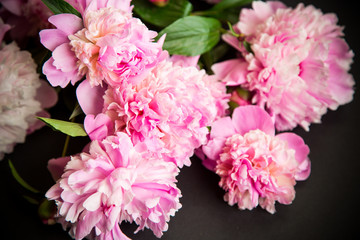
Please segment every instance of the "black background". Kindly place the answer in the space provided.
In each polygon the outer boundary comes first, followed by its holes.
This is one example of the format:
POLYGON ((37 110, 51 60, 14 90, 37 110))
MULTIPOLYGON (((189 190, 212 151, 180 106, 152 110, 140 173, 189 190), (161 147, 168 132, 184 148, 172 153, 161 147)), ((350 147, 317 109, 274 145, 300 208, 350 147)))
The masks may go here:
MULTIPOLYGON (((277 211, 273 216, 260 208, 250 211, 241 211, 223 201, 223 192, 218 186, 218 176, 202 167, 198 159, 193 158, 192 165, 182 169, 178 178, 178 186, 182 191, 181 202, 183 206, 169 222, 169 229, 161 239, 168 240, 193 239, 206 239, 210 240, 235 239, 247 240, 260 239, 360 239, 359 227, 360 159, 360 112, 359 91, 356 91, 352 102, 341 107, 336 111, 329 111, 322 119, 322 124, 313 124, 308 133, 301 129, 295 129, 296 133, 303 137, 310 148, 310 158, 312 162, 312 172, 308 180, 296 184, 296 198, 290 206, 276 204, 277 211)), ((59 224, 49 226, 43 224, 37 214, 37 206, 26 201, 22 196, 28 194, 11 176, 7 161, 3 160, 0 164, 0 233, 1 239, 64 239, 71 239, 59 224)), ((54 183, 45 167, 48 159, 60 156, 65 138, 63 134, 55 132, 46 127, 28 136, 25 144, 18 144, 13 153, 5 157, 12 160, 20 175, 33 186, 44 192, 54 183)), ((337 14, 340 25, 344 26, 345 38, 355 55, 351 72, 358 83, 360 63, 359 56, 360 36, 359 32, 360 14, 353 1, 325 0, 314 0, 312 1, 302 1, 306 5, 311 4, 327 13, 332 12, 337 14)), ((149 229, 135 234, 131 233, 136 229, 136 224, 121 224, 122 231, 132 239, 157 239, 149 229)), ((79 152, 88 139, 71 139, 69 152, 72 154, 79 152)), ((52 110, 54 118, 61 118, 61 106, 52 110)), ((283 0, 288 6, 295 7, 300 1, 283 0)))

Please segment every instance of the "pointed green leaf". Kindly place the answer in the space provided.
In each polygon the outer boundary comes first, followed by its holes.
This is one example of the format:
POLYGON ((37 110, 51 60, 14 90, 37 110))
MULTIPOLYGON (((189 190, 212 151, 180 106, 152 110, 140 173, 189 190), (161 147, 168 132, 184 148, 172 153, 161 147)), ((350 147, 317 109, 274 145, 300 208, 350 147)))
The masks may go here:
POLYGON ((254 0, 223 0, 221 1, 209 10, 210 11, 220 11, 231 8, 242 6, 249 4, 254 0))
POLYGON ((83 112, 79 104, 77 103, 70 117, 69 116, 69 120, 71 120, 75 118, 77 116, 83 113, 83 112))
POLYGON ((172 23, 178 19, 189 15, 192 10, 192 4, 187 0, 170 0, 166 6, 162 7, 158 7, 153 4, 148 0, 133 0, 132 3, 134 6, 134 12, 140 16, 144 21, 159 27, 165 27, 172 23))
POLYGON ((39 190, 36 189, 31 186, 22 178, 21 177, 18 173, 11 161, 9 159, 8 163, 9 161, 9 166, 12 174, 16 181, 22 186, 26 189, 30 191, 35 193, 39 193, 39 190))
POLYGON ((87 136, 87 133, 86 133, 82 124, 70 122, 54 119, 40 117, 36 117, 45 123, 49 126, 54 130, 56 130, 71 136, 74 137, 83 136, 87 136))
POLYGON ((70 4, 63 0, 42 0, 42 1, 54 14, 58 14, 67 13, 73 14, 81 18, 81 14, 73 7, 70 4))
POLYGON ((187 16, 176 21, 164 29, 159 33, 159 37, 166 33, 166 38, 163 47, 165 49, 171 54, 183 55, 188 56, 193 56, 200 55, 210 50, 218 43, 220 39, 220 35, 221 23, 217 19, 198 16, 187 16))

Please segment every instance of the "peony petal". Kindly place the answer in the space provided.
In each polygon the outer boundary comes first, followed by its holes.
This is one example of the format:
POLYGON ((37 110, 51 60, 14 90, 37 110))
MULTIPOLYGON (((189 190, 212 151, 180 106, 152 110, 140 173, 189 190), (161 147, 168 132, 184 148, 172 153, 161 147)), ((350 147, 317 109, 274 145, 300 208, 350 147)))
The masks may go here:
POLYGON ((63 72, 72 72, 77 70, 77 59, 74 53, 71 49, 71 46, 67 43, 63 43, 54 50, 52 54, 54 61, 53 65, 58 69, 62 71, 63 72))
POLYGON ((51 51, 53 51, 56 49, 55 48, 64 43, 68 43, 69 41, 68 36, 63 32, 57 29, 47 29, 40 31, 39 36, 40 34, 40 41, 45 47, 51 51))
POLYGON ((210 137, 213 138, 220 138, 218 137, 224 138, 228 137, 236 133, 233 123, 230 117, 224 117, 213 122, 211 125, 210 137))
POLYGON ((50 17, 48 20, 51 23, 58 29, 65 33, 67 35, 72 35, 83 28, 83 23, 82 19, 73 14, 58 14, 50 17))
POLYGON ((100 211, 96 211, 94 212, 90 212, 86 214, 83 218, 79 220, 77 225, 76 232, 76 236, 75 234, 76 239, 82 239, 89 235, 92 229, 103 217, 103 213, 100 211))
POLYGON ((106 87, 97 86, 93 87, 92 88, 88 80, 86 80, 79 84, 79 85, 76 90, 76 93, 79 104, 86 115, 90 114, 97 115, 97 114, 102 112, 102 110, 104 103, 103 97, 105 93, 106 87))
POLYGON ((202 146, 202 150, 203 152, 206 156, 206 158, 204 158, 202 162, 205 167, 210 170, 215 172, 216 162, 219 158, 219 156, 222 151, 225 144, 226 138, 215 138, 207 143, 206 145, 202 146))
POLYGON ((232 118, 233 124, 237 132, 243 135, 251 130, 255 130, 258 129, 274 137, 275 131, 274 124, 270 116, 266 111, 261 108, 257 106, 253 106, 249 105, 250 106, 242 106, 235 109, 233 113, 232 118))
POLYGON ((86 199, 84 203, 83 202, 83 207, 88 210, 90 211, 94 211, 101 207, 101 199, 102 193, 100 192, 96 192, 86 199))
POLYGON ((242 84, 246 82, 246 79, 248 63, 240 59, 231 59, 233 60, 229 60, 219 63, 212 65, 212 69, 215 74, 217 78, 226 83, 226 85, 230 86, 234 86, 242 84))
POLYGON ((22 10, 21 5, 24 4, 21 0, 1 0, 1 5, 7 10, 15 15, 20 16, 22 15, 22 10))
POLYGON ((295 177, 296 180, 305 180, 309 177, 311 169, 310 168, 310 161, 308 157, 308 155, 310 151, 308 146, 306 145, 301 137, 293 133, 281 133, 276 136, 276 138, 278 138, 287 142, 288 143, 288 147, 295 150, 295 157, 298 163, 299 163, 299 167, 295 177))
POLYGON ((90 114, 85 117, 84 124, 85 129, 89 136, 91 140, 101 140, 105 138, 113 133, 113 123, 111 119, 105 114, 100 113, 96 117, 90 114))
POLYGON ((40 80, 41 84, 39 88, 37 90, 36 100, 38 100, 41 104, 41 108, 49 108, 53 106, 57 103, 58 99, 58 96, 54 88, 53 88, 46 82, 42 80, 40 80))
POLYGON ((4 24, 1 18, 0 19, 0 43, 1 43, 6 32, 10 29, 11 29, 11 26, 7 24, 4 24))
POLYGON ((197 67, 197 64, 199 60, 200 56, 201 55, 195 56, 189 56, 177 55, 173 55, 172 57, 171 55, 170 61, 173 62, 174 66, 189 67, 197 67))
POLYGON ((52 178, 56 181, 60 178, 64 171, 64 169, 66 165, 70 160, 70 157, 60 157, 62 158, 51 159, 48 161, 48 165, 47 167, 51 174, 52 178))
POLYGON ((237 50, 240 51, 241 51, 240 47, 240 43, 238 39, 238 38, 235 37, 229 34, 224 34, 223 36, 222 34, 222 39, 227 43, 237 50))
POLYGON ((62 71, 57 69, 53 64, 54 63, 54 59, 51 57, 49 60, 44 63, 43 68, 43 72, 47 77, 47 78, 51 85, 55 87, 58 86, 62 87, 63 88, 67 86, 70 81, 70 77, 69 79, 62 71))

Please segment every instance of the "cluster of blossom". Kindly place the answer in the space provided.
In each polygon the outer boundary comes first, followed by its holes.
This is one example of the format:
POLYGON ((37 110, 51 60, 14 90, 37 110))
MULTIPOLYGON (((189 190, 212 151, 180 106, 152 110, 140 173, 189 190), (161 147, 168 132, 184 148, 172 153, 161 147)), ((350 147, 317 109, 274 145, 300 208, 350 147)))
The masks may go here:
POLYGON ((207 142, 208 127, 213 121, 226 114, 228 98, 225 85, 195 66, 188 66, 181 56, 170 58, 167 52, 162 49, 165 35, 155 43, 156 32, 150 30, 138 19, 133 17, 130 1, 93 1, 68 1, 81 14, 81 18, 72 14, 60 14, 52 16, 48 20, 56 27, 40 31, 41 43, 52 52, 52 57, 43 65, 43 72, 52 86, 66 87, 69 83, 74 84, 80 81, 76 89, 77 99, 85 115, 84 127, 91 140, 89 147, 81 153, 70 157, 54 159, 49 162, 49 168, 57 182, 46 194, 49 199, 56 200, 58 207, 58 218, 65 228, 70 228, 70 234, 76 239, 88 238, 97 239, 127 239, 120 229, 119 224, 124 221, 134 222, 139 226, 137 231, 147 228, 151 229, 158 238, 169 228, 167 222, 181 206, 178 199, 182 196, 176 185, 176 177, 181 167, 190 165, 190 158, 196 149, 207 142))
POLYGON ((0 137, 0 160, 4 159, 4 155, 12 152, 15 145, 24 142, 27 134, 31 133, 45 125, 34 117, 39 116, 48 117, 49 115, 44 109, 51 107, 57 102, 57 94, 47 83, 39 78, 39 74, 36 72, 37 66, 31 56, 30 52, 20 49, 15 41, 7 44, 3 40, 8 31, 11 30, 12 26, 4 23, 0 17, 0 137))
MULTIPOLYGON (((337 25, 335 14, 325 14, 311 6, 300 4, 294 9, 286 7, 283 3, 254 1, 251 9, 241 9, 239 21, 222 39, 238 51, 237 58, 214 64, 212 68, 214 74, 210 75, 197 67, 198 57, 171 56, 162 48, 166 35, 155 41, 157 33, 148 29, 139 19, 133 17, 131 0, 67 0, 82 16, 66 13, 50 16, 48 28, 40 32, 40 42, 53 53, 43 66, 43 72, 52 86, 64 88, 69 84, 76 85, 77 100, 85 115, 84 127, 91 141, 80 154, 50 160, 48 167, 56 183, 46 194, 47 198, 55 200, 58 207, 57 219, 74 239, 129 239, 122 232, 119 225, 124 221, 137 223, 138 231, 149 227, 158 238, 167 230, 169 220, 181 207, 180 201, 181 193, 176 184, 176 177, 183 166, 191 166, 190 157, 195 153, 201 159, 204 166, 220 176, 219 184, 226 192, 224 200, 240 209, 252 209, 259 206, 271 213, 275 213, 275 203, 290 204, 294 198, 296 181, 306 180, 310 173, 309 149, 300 136, 290 132, 275 134, 275 131, 291 130, 299 125, 308 131, 311 123, 319 123, 324 113, 352 100, 354 80, 348 72, 354 55, 343 38, 342 28, 337 25), (232 110, 227 109, 230 101, 240 106, 232 110), (239 94, 239 90, 249 92, 247 100, 239 94)), ((28 74, 29 67, 11 61, 9 50, 17 47, 12 44, 0 46, 0 85, 8 86, 8 81, 23 75, 28 79, 38 79, 35 70, 28 74), (5 72, 1 64, 11 64, 17 68, 5 72)), ((3 117, 17 107, 6 103, 1 86, 0 96, 1 112, 0 135, 10 139, 14 131, 3 123, 3 117)), ((0 0, 7 11, 18 15, 37 11, 20 9, 20 4, 32 0, 0 0)), ((25 98, 21 101, 31 104, 39 84, 31 83, 34 87, 29 94, 16 93, 19 87, 9 91, 25 98)), ((10 26, 0 23, 0 41, 10 26)), ((32 115, 49 105, 36 105, 31 107, 32 115)), ((25 131, 32 125, 22 123, 18 125, 25 131)), ((11 149, 13 142, 0 145, 11 149)), ((167 1, 148 0, 161 5, 167 1)))
POLYGON ((60 220, 75 238, 126 239, 117 224, 126 221, 138 223, 139 229, 150 228, 158 238, 167 228, 167 221, 180 207, 179 201, 180 193, 175 184, 178 167, 189 166, 191 156, 195 150, 205 166, 220 176, 220 185, 226 192, 224 199, 231 205, 237 204, 239 209, 252 209, 259 205, 271 213, 275 213, 275 202, 290 204, 294 198, 296 181, 307 179, 310 173, 309 149, 300 136, 293 133, 282 133, 275 135, 275 131, 290 130, 299 125, 308 130, 309 124, 318 122, 328 108, 333 109, 352 100, 354 80, 348 72, 353 55, 342 37, 342 29, 336 25, 336 17, 332 14, 323 14, 312 6, 305 7, 300 3, 296 9, 287 8, 280 2, 253 2, 253 9, 244 9, 240 14, 240 20, 234 27, 234 34, 223 35, 223 39, 239 51, 239 58, 215 64, 212 69, 216 75, 211 76, 195 67, 198 58, 171 57, 162 49, 163 37, 156 43, 152 40, 157 34, 149 30, 140 20, 133 18, 129 1, 72 1, 73 6, 81 13, 82 19, 70 14, 53 15, 49 20, 57 29, 44 30, 40 34, 42 43, 53 52, 52 57, 44 66, 44 72, 53 86, 65 86, 85 78, 77 87, 77 98, 86 116, 84 126, 92 142, 88 150, 70 158, 50 160, 50 168, 59 179, 46 195, 58 203, 60 220), (225 92, 224 84, 231 87, 238 86, 250 92, 251 99, 242 99, 234 90, 230 99, 243 106, 234 109, 231 118, 226 110, 229 97, 225 92), (212 127, 209 134, 207 126, 212 127))

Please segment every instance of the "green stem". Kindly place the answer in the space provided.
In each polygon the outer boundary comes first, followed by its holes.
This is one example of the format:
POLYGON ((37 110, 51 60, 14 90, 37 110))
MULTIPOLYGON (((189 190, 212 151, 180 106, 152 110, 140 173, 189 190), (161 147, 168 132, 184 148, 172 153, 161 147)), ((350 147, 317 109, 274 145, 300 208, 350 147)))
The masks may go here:
POLYGON ((66 155, 69 143, 70 137, 71 136, 67 135, 65 140, 64 147, 62 153, 62 157, 65 157, 66 155))
POLYGON ((223 28, 221 28, 219 29, 221 34, 229 34, 230 32, 230 34, 232 33, 227 30, 223 28))
MULTIPOLYGON (((62 153, 62 157, 65 157, 66 156, 69 143, 70 139, 70 135, 67 135, 65 141, 62 153)), ((71 120, 71 122, 75 122, 75 120, 76 116, 74 116, 71 120)))

